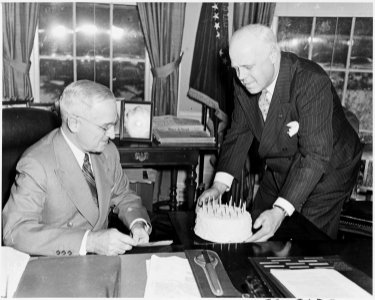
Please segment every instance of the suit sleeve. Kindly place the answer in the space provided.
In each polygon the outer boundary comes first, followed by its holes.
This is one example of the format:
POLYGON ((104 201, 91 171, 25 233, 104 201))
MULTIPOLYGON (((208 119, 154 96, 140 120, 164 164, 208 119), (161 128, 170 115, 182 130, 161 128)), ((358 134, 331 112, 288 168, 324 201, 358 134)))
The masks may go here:
POLYGON ((46 173, 43 167, 36 159, 27 156, 22 158, 17 165, 17 176, 11 190, 11 195, 3 211, 3 237, 5 245, 10 246, 27 253, 37 255, 57 255, 56 249, 65 249, 64 251, 70 251, 72 255, 78 255, 82 240, 85 233, 84 229, 62 227, 57 225, 47 224, 43 223, 43 216, 47 218, 44 206, 46 200, 47 178, 46 173))
POLYGON ((299 119, 300 128, 298 134, 299 150, 295 156, 291 168, 288 173, 286 180, 280 192, 280 196, 288 200, 294 206, 297 211, 301 210, 302 206, 317 184, 327 169, 333 149, 333 138, 332 121, 333 105, 331 87, 328 77, 316 74, 307 73, 303 75, 297 75, 299 79, 296 85, 299 89, 296 102, 299 119))
POLYGON ((238 98, 240 97, 243 92, 235 82, 234 87, 235 87, 234 100, 234 110, 233 110, 231 127, 226 134, 221 148, 217 171, 229 173, 235 178, 239 179, 249 150, 254 137, 247 119, 246 113, 240 103, 238 98))
POLYGON ((111 199, 111 203, 114 207, 114 213, 116 213, 121 221, 129 228, 131 223, 136 219, 143 219, 150 227, 151 225, 150 220, 146 209, 143 205, 141 199, 135 192, 130 189, 129 180, 127 176, 121 167, 119 154, 114 145, 111 150, 114 160, 114 185, 112 189, 111 199))

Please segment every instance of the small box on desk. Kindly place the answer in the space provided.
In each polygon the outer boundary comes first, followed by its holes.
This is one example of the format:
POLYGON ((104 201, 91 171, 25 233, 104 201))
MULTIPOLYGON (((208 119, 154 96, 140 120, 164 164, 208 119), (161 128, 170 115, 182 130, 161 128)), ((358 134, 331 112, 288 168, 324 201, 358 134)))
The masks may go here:
POLYGON ((156 170, 150 169, 145 169, 126 169, 124 170, 128 177, 130 182, 130 188, 134 191, 141 197, 143 205, 145 206, 148 211, 152 211, 153 199, 153 192, 156 174, 156 170))

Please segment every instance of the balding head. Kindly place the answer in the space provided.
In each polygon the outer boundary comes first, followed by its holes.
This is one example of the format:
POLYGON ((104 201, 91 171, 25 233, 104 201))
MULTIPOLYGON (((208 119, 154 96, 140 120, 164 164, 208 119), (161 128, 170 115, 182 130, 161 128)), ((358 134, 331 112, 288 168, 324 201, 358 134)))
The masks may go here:
POLYGON ((279 69, 280 59, 280 50, 277 44, 277 40, 274 34, 270 28, 259 24, 251 24, 241 28, 234 33, 230 41, 229 52, 232 64, 232 67, 236 69, 237 75, 240 80, 250 93, 257 93, 269 85, 275 78, 279 69))
POLYGON ((259 24, 251 24, 241 28, 234 33, 231 39, 230 44, 230 49, 234 50, 237 46, 241 46, 241 45, 254 48, 259 47, 265 47, 265 46, 269 48, 274 47, 278 48, 277 41, 276 37, 270 28, 266 26, 259 24))

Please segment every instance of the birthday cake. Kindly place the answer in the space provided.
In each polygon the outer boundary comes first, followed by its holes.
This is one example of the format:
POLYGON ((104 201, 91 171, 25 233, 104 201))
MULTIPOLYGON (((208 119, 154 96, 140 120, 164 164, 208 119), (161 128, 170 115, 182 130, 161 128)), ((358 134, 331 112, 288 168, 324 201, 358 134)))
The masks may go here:
POLYGON ((194 231, 196 235, 205 240, 217 243, 238 243, 246 241, 252 234, 252 220, 250 215, 245 208, 245 203, 240 207, 225 204, 221 204, 217 201, 213 201, 208 204, 204 204, 199 208, 197 210, 194 231))

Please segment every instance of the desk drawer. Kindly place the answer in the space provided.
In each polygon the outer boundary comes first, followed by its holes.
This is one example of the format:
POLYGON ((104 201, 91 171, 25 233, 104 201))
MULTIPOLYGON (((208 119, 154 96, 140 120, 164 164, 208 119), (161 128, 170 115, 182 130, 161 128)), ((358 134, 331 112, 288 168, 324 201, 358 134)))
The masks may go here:
POLYGON ((198 159, 199 151, 189 151, 128 151, 130 152, 120 151, 120 160, 123 167, 138 166, 167 166, 190 165, 197 165, 198 159))

